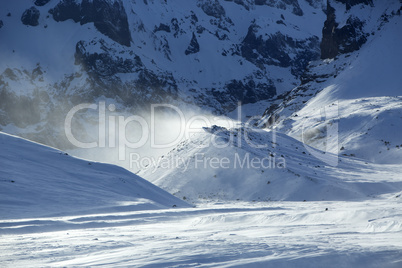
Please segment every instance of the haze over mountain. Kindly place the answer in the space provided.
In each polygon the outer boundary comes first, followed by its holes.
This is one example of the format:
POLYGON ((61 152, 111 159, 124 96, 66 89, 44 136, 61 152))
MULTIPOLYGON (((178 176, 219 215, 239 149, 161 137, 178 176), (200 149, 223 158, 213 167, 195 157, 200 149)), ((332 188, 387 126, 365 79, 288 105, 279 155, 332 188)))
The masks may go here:
MULTIPOLYGON (((365 73, 366 77, 351 73, 342 83, 351 84, 342 91, 361 97, 398 95, 400 80, 394 73, 399 68, 400 56, 398 52, 400 22, 400 2, 396 1, 253 1, 216 1, 208 0, 198 1, 66 0, 36 1, 24 0, 17 3, 10 1, 2 3, 0 37, 7 42, 0 43, 0 95, 0 130, 64 149, 75 148, 65 137, 64 122, 67 112, 77 104, 105 102, 116 105, 116 114, 148 114, 150 103, 170 103, 197 113, 226 114, 236 108, 239 101, 244 104, 267 100, 271 110, 295 87, 300 86, 292 92, 311 89, 314 94, 324 88, 323 82, 355 63, 370 69, 365 73), (345 59, 324 64, 316 62, 306 70, 309 62, 332 57, 346 55, 345 59), (370 82, 376 69, 378 61, 385 76, 377 78, 377 85, 370 82), (385 55, 372 56, 372 51, 384 51, 385 55), (358 88, 349 82, 358 76, 362 78, 354 81, 358 88), (389 41, 392 45, 386 49, 382 47, 389 41), (360 56, 360 46, 367 52, 360 56), (391 83, 380 90, 381 83, 391 83)), ((86 112, 75 115, 73 130, 84 140, 94 140, 98 122, 97 113, 92 117, 86 112)), ((336 84, 338 80, 328 81, 328 85, 336 84)))
POLYGON ((0 265, 6 267, 81 266, 226 267, 230 266, 279 267, 401 267, 402 199, 402 75, 402 35, 402 0, 25 0, 0 2, 0 253, 0 265))
POLYGON ((319 59, 321 33, 325 18, 325 5, 320 1, 150 1, 113 0, 79 1, 74 0, 33 2, 28 0, 2 3, 3 13, 0 17, 3 23, 0 32, 2 39, 8 41, 1 44, 0 88, 3 100, 0 108, 3 112, 0 123, 4 130, 58 147, 66 148, 70 145, 65 139, 62 123, 67 112, 75 105, 85 102, 96 102, 102 99, 118 105, 120 112, 132 113, 149 108, 150 103, 170 103, 183 107, 196 106, 206 111, 221 114, 233 110, 238 102, 251 103, 272 98, 289 90, 298 85, 300 77, 309 61, 319 59))

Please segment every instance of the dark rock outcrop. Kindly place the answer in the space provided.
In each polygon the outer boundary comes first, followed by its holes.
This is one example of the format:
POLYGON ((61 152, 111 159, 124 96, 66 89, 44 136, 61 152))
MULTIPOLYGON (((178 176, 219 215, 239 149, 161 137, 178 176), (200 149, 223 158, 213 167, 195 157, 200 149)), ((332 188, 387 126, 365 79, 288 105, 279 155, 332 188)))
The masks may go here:
POLYGON ((4 25, 2 20, 0 20, 0 30, 3 26, 4 25))
POLYGON ((374 5, 373 4, 372 0, 337 0, 335 1, 340 2, 346 5, 346 9, 349 10, 352 6, 360 4, 370 5, 374 5))
POLYGON ((335 9, 329 5, 329 2, 327 2, 327 18, 325 22, 324 21, 324 26, 322 32, 322 40, 320 45, 321 51, 321 59, 332 58, 333 58, 338 55, 339 49, 337 42, 333 39, 335 39, 335 31, 338 25, 335 20, 335 9))
POLYGON ((192 38, 188 47, 185 51, 185 55, 194 54, 199 52, 200 51, 200 47, 195 34, 193 32, 192 37, 192 38))
POLYGON ((214 98, 218 101, 224 110, 230 111, 236 108, 238 102, 245 104, 254 103, 260 100, 272 98, 276 93, 276 89, 272 81, 268 80, 268 82, 256 80, 252 77, 248 77, 243 80, 231 80, 225 85, 224 90, 215 90, 213 87, 210 92, 214 98))
POLYGON ((321 6, 322 2, 322 0, 306 0, 307 3, 311 6, 315 8, 317 8, 321 6))
POLYGON ((244 7, 247 11, 248 10, 250 9, 248 4, 246 4, 248 3, 242 0, 223 0, 229 2, 234 2, 234 3, 244 7))
POLYGON ((257 36, 257 25, 251 25, 248 30, 248 32, 242 43, 241 51, 243 57, 244 57, 251 62, 255 63, 263 63, 260 58, 259 53, 267 62, 265 63, 272 65, 278 65, 282 67, 288 67, 291 60, 289 56, 285 51, 280 48, 286 47, 286 37, 279 32, 276 34, 265 40, 263 39, 261 35, 257 36))
POLYGON ((316 36, 303 40, 296 40, 279 32, 272 35, 265 39, 260 35, 258 35, 258 25, 253 24, 249 27, 248 32, 241 45, 241 53, 243 57, 257 66, 263 69, 264 64, 285 67, 292 67, 292 72, 294 75, 298 75, 303 72, 309 61, 319 59, 319 40, 316 36), (291 54, 296 56, 291 57, 291 54))
POLYGON ((65 21, 69 19, 71 19, 75 22, 80 22, 81 18, 81 5, 75 1, 73 0, 62 0, 52 9, 49 10, 49 13, 53 15, 53 19, 58 22, 61 21, 65 21))
POLYGON ((206 15, 214 17, 218 19, 224 17, 226 12, 225 11, 223 7, 220 4, 218 0, 200 0, 198 1, 198 5, 204 12, 206 15))
POLYGON ((175 81, 171 74, 165 73, 155 73, 147 69, 142 62, 139 56, 132 52, 128 52, 130 56, 120 57, 121 53, 126 55, 127 51, 119 51, 112 48, 102 39, 96 43, 93 41, 90 43, 83 41, 79 41, 76 46, 75 59, 75 63, 82 66, 89 76, 92 92, 85 92, 94 95, 101 95, 112 98, 118 97, 127 105, 144 105, 152 101, 161 102, 165 99, 177 97, 177 86, 175 81), (117 74, 134 73, 136 78, 123 83, 117 74), (89 52, 86 48, 95 46, 99 47, 102 52, 98 53, 89 52))
MULTIPOLYGON (((75 64, 80 64, 85 68, 88 73, 95 74, 101 77, 109 77, 114 75, 118 73, 131 73, 137 71, 143 67, 141 60, 137 55, 134 55, 132 59, 123 58, 118 56, 118 53, 114 54, 106 50, 101 53, 90 53, 86 51, 87 42, 83 41, 79 41, 76 45, 75 60, 75 64)), ((104 40, 100 39, 101 46, 106 47, 104 40)))
POLYGON ((112 3, 105 0, 83 0, 81 4, 80 4, 73 0, 63 0, 48 12, 52 14, 55 21, 64 21, 68 19, 71 19, 82 24, 93 22, 97 30, 120 44, 129 47, 131 40, 131 35, 129 29, 127 17, 123 4, 121 0, 116 0, 112 3))
POLYGON ((39 25, 39 21, 40 13, 38 9, 33 6, 32 7, 24 11, 24 12, 21 17, 21 21, 24 25, 35 26, 39 25))
POLYGON ((35 0, 34 4, 37 6, 43 6, 50 2, 50 0, 35 0))
MULTIPOLYGON (((363 30, 364 23, 359 18, 352 16, 348 17, 346 24, 342 27, 338 29, 338 24, 335 17, 335 10, 328 1, 327 4, 327 18, 324 24, 322 32, 322 39, 320 47, 321 49, 321 59, 333 58, 340 54, 349 53, 358 50, 367 40, 368 34, 364 33, 363 30)), ((350 2, 355 2, 353 1, 347 1, 350 2)))
POLYGON ((299 5, 298 0, 281 0, 277 1, 269 0, 256 0, 254 1, 255 5, 266 5, 280 9, 285 10, 289 7, 293 8, 292 9, 292 13, 299 16, 303 16, 304 13, 303 12, 299 5))
POLYGON ((157 28, 155 25, 155 28, 153 32, 156 33, 154 32, 164 31, 170 33, 171 31, 170 26, 162 23, 160 23, 160 24, 157 28))
MULTIPOLYGON (((226 85, 227 90, 226 95, 227 93, 226 99, 231 98, 235 101, 240 101, 245 104, 250 103, 254 103, 262 99, 268 99, 272 97, 276 94, 276 89, 274 85, 265 83, 257 82, 257 84, 254 80, 250 79, 251 80, 245 81, 233 80, 226 85)), ((221 101, 224 102, 224 100, 221 101)))

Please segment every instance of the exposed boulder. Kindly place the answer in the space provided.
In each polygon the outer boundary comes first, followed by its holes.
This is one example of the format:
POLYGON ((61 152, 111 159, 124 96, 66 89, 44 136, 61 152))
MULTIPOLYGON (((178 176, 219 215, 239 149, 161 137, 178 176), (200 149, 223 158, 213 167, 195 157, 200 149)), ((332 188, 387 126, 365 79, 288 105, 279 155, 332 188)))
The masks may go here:
POLYGON ((0 20, 0 30, 3 26, 4 25, 2 20, 0 20))
POLYGON ((21 17, 21 21, 24 25, 35 26, 39 25, 39 21, 38 21, 40 16, 40 12, 36 7, 32 6, 32 7, 24 11, 24 12, 21 17))

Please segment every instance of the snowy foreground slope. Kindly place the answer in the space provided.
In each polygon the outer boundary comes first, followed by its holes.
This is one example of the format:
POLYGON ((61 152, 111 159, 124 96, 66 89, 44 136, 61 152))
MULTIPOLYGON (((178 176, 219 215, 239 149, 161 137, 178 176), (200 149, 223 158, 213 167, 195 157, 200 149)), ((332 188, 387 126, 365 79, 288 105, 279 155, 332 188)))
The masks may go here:
MULTIPOLYGON (((311 165, 317 165, 319 161, 291 146, 300 143, 285 136, 277 136, 278 151, 289 159, 288 170, 278 171, 276 178, 264 177, 263 186, 272 186, 287 200, 309 197, 318 201, 327 195, 329 200, 350 199, 355 201, 255 202, 228 201, 224 204, 211 202, 192 207, 129 172, 117 167, 73 158, 57 150, 46 147, 12 136, 0 134, 1 189, 0 202, 0 267, 91 266, 97 265, 119 267, 135 266, 154 267, 226 267, 230 266, 271 267, 400 267, 402 263, 402 250, 401 167, 396 165, 378 166, 344 158, 345 166, 340 165, 343 172, 327 169, 328 177, 313 177, 312 181, 305 177, 311 165), (292 165, 304 157, 305 172, 292 165), (300 176, 283 176, 290 171, 300 173, 300 176), (273 181, 267 185, 267 179, 273 181)), ((229 131, 215 128, 199 135, 219 135, 222 139, 229 131)), ((246 198, 248 191, 240 182, 232 177, 238 191, 246 198)), ((196 178, 203 173, 213 183, 208 170, 194 171, 187 176, 196 178)), ((246 150, 254 155, 262 156, 264 151, 245 146, 238 151, 246 150)), ((268 135, 260 130, 249 135, 255 141, 268 135)), ((171 154, 182 151, 189 155, 183 144, 171 154)), ((258 186, 263 177, 251 177, 258 186)), ((250 174, 238 171, 237 177, 250 174)), ((318 174, 325 174, 317 168, 318 174)), ((218 173, 217 180, 223 175, 218 173)))
POLYGON ((59 267, 86 266, 127 267, 366 267, 402 267, 402 223, 401 198, 389 197, 371 199, 361 202, 279 202, 244 204, 240 203, 230 203, 223 205, 204 206, 199 208, 158 210, 133 212, 119 212, 97 215, 43 218, 39 219, 0 220, 0 263, 2 267, 42 267, 46 266, 59 267), (29 232, 23 226, 32 226, 29 232))
POLYGON ((31 217, 38 217, 52 215, 62 215, 90 213, 98 213, 118 211, 130 211, 137 210, 167 208, 175 205, 181 207, 188 207, 188 205, 156 187, 147 181, 117 166, 87 161, 74 158, 60 151, 19 138, 2 133, 0 134, 0 219, 31 217))

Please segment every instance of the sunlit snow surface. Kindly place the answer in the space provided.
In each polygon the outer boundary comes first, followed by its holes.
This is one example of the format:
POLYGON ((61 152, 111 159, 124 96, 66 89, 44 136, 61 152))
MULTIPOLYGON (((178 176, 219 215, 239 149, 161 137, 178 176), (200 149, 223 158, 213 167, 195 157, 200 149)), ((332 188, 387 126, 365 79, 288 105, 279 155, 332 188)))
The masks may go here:
POLYGON ((0 170, 0 267, 71 267, 82 266, 135 267, 139 266, 158 267, 214 267, 236 266, 259 267, 402 267, 402 202, 401 193, 395 183, 400 167, 388 165, 384 178, 378 178, 383 184, 390 183, 389 193, 362 197, 363 189, 356 201, 302 201, 248 202, 234 201, 197 203, 197 207, 192 207, 138 177, 118 167, 76 159, 56 150, 1 133, 0 170), (385 178, 393 175, 393 180, 385 178))
POLYGON ((99 214, 93 215, 0 221, 0 262, 2 267, 63 266, 94 266, 101 265, 117 267, 137 266, 154 267, 221 267, 236 266, 259 267, 402 267, 402 221, 401 198, 390 197, 357 202, 285 202, 210 204, 202 205, 198 208, 99 214))

